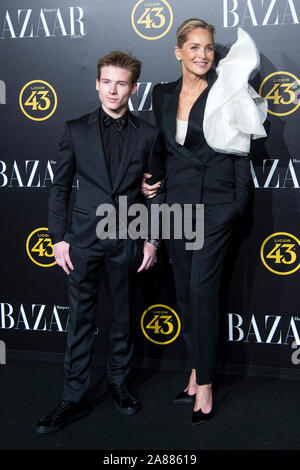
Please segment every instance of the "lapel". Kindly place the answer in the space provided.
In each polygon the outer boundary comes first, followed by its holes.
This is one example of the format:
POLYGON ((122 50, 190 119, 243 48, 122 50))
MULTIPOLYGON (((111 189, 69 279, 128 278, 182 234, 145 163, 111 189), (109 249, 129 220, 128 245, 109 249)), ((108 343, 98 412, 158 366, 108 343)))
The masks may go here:
POLYGON ((207 80, 208 84, 207 88, 203 91, 194 103, 190 111, 189 117, 188 126, 186 137, 184 145, 188 148, 193 152, 198 146, 200 141, 205 139, 203 133, 203 125, 204 113, 207 99, 209 91, 212 85, 217 78, 215 70, 211 69, 207 75, 207 80))
POLYGON ((140 139, 140 135, 138 131, 139 124, 138 119, 133 115, 129 112, 129 118, 128 123, 127 134, 124 148, 119 169, 115 179, 115 182, 113 188, 113 193, 115 193, 122 181, 125 175, 126 171, 133 156, 137 143, 140 139))
POLYGON ((100 131, 99 120, 99 108, 92 113, 91 113, 88 121, 89 125, 88 133, 89 137, 89 142, 91 146, 92 153, 93 159, 98 167, 100 176, 101 175, 98 182, 102 185, 106 192, 110 194, 112 191, 112 187, 110 178, 106 163, 101 135, 100 131))
POLYGON ((175 82, 171 83, 169 87, 167 88, 162 105, 162 109, 163 125, 164 129, 169 141, 173 145, 177 145, 175 140, 176 128, 176 119, 178 104, 179 95, 181 88, 182 82, 182 78, 181 78, 175 82))
MULTIPOLYGON (((163 125, 169 142, 174 149, 176 149, 174 156, 179 153, 178 157, 184 156, 197 166, 201 163, 198 157, 193 154, 186 146, 178 144, 175 139, 176 131, 176 120, 179 96, 182 84, 182 76, 178 81, 171 83, 164 96, 162 107, 163 125)), ((199 98, 201 100, 202 93, 194 104, 191 110, 188 125, 187 136, 190 135, 190 132, 195 126, 197 119, 201 119, 199 112, 201 113, 200 107, 197 106, 199 98)), ((211 70, 207 75, 208 86, 205 91, 207 92, 216 78, 216 74, 214 70, 211 70)), ((200 124, 202 129, 202 120, 200 124)))

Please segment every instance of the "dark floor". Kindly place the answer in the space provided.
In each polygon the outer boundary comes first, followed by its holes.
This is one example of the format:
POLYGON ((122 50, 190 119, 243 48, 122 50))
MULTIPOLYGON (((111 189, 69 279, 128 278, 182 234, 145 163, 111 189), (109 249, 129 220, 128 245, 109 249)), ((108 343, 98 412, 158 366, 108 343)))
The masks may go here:
POLYGON ((144 369, 135 371, 137 375, 132 385, 137 392, 141 401, 141 410, 137 415, 129 416, 120 414, 106 394, 106 381, 103 377, 103 368, 98 367, 98 382, 91 392, 94 397, 95 407, 92 414, 79 421, 75 422, 56 434, 45 436, 34 434, 34 426, 41 416, 55 406, 59 398, 63 376, 63 365, 59 362, 34 361, 11 359, 8 364, 0 366, 1 387, 0 394, 0 450, 167 450, 300 450, 299 423, 300 425, 299 380, 288 380, 257 377, 222 376, 217 394, 218 405, 214 419, 204 425, 191 426, 192 405, 174 405, 171 400, 185 385, 188 373, 179 371, 153 370, 144 369))

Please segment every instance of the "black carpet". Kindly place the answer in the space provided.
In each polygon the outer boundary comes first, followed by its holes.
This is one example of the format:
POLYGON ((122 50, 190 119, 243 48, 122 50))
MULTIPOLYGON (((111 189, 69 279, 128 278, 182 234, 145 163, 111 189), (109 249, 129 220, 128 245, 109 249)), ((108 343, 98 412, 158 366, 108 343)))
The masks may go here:
POLYGON ((74 422, 56 434, 43 436, 35 434, 34 426, 41 416, 55 407, 60 396, 63 377, 63 364, 59 362, 36 361, 11 359, 7 364, 0 366, 1 386, 0 399, 1 416, 0 427, 0 450, 107 450, 207 450, 260 450, 271 451, 300 449, 299 425, 300 421, 299 380, 290 380, 226 375, 220 376, 216 399, 217 405, 216 416, 210 422, 195 427, 191 425, 192 405, 173 405, 172 398, 186 386, 187 372, 145 369, 134 370, 131 386, 132 390, 137 393, 141 401, 141 410, 137 415, 127 416, 120 413, 106 394, 106 381, 103 367, 96 367, 94 371, 95 381, 91 390, 91 397, 94 407, 93 412, 82 420, 74 422))

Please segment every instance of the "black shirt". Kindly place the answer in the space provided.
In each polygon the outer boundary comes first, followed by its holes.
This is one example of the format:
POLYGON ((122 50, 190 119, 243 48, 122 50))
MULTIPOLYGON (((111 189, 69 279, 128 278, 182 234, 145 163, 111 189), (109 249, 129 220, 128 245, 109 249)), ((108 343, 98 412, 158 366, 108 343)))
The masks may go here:
POLYGON ((99 122, 101 135, 106 162, 112 185, 114 184, 114 181, 118 171, 122 157, 127 133, 129 113, 128 109, 122 117, 115 119, 108 115, 101 106, 99 113, 99 122))

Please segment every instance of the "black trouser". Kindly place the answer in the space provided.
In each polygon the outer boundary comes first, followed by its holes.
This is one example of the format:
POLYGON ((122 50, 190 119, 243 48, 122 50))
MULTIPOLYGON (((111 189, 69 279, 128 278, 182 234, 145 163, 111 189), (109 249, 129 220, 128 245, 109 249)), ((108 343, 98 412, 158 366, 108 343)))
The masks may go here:
POLYGON ((177 300, 182 314, 183 332, 192 368, 196 369, 196 378, 198 386, 211 383, 214 373, 217 339, 219 308, 219 286, 223 263, 232 229, 232 223, 238 212, 235 202, 221 204, 211 205, 205 205, 204 212, 204 247, 200 250, 190 251, 185 249, 186 239, 169 240, 168 245, 171 258, 176 289, 177 300))
POLYGON ((123 383, 130 369, 133 349, 130 318, 131 314, 136 274, 139 260, 137 243, 130 240, 111 240, 107 239, 98 241, 88 248, 70 247, 70 256, 75 269, 69 274, 69 290, 70 312, 65 359, 65 379, 62 399, 78 402, 82 399, 88 388, 90 382, 92 350, 95 334, 95 319, 98 289, 102 277, 104 275, 112 307, 110 334, 110 344, 107 367, 108 383, 123 383))

